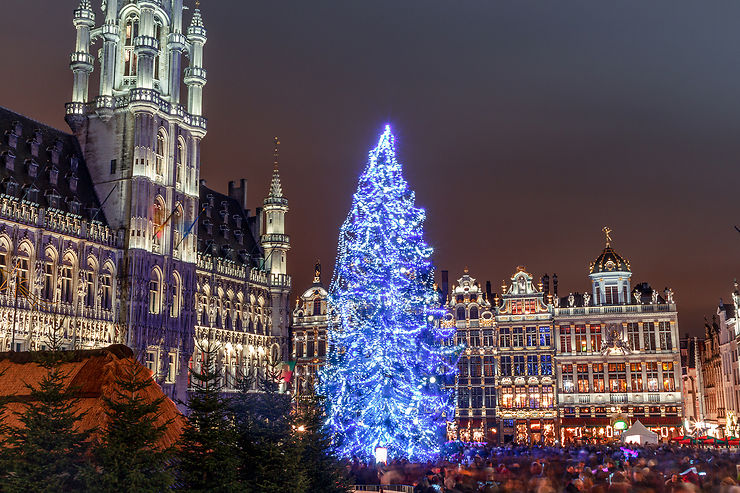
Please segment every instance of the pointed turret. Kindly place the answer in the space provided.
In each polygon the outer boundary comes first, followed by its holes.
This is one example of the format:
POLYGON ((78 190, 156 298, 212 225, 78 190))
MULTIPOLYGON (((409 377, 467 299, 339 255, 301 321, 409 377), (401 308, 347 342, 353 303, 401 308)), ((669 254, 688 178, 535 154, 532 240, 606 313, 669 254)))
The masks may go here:
POLYGON ((203 66, 203 47, 207 39, 207 32, 204 26, 202 17, 198 2, 196 2, 196 7, 193 14, 190 25, 187 31, 187 39, 190 44, 190 66, 186 69, 185 74, 184 81, 188 88, 188 112, 199 117, 202 113, 202 90, 207 81, 206 72, 203 66))
MULTIPOLYGON (((288 200, 284 197, 279 174, 279 137, 274 138, 273 162, 274 170, 268 196, 263 202, 264 206, 263 210, 265 221, 264 233, 261 238, 261 242, 265 255, 265 268, 269 273, 271 294, 273 299, 273 306, 288 306, 287 296, 290 289, 290 277, 287 273, 287 253, 290 248, 290 238, 285 232, 285 215, 288 210, 288 200)), ((279 335, 287 332, 287 310, 283 312, 273 309, 273 335, 279 335)))

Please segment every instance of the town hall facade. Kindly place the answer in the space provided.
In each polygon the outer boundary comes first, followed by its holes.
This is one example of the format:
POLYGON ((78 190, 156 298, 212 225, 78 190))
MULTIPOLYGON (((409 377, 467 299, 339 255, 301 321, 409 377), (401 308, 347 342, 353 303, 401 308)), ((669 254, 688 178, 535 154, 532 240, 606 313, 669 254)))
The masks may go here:
POLYGON ((278 172, 278 143, 276 138, 273 178, 262 207, 253 212, 247 209, 247 180, 230 183, 227 195, 210 189, 200 177, 200 145, 208 126, 202 112, 203 88, 207 80, 202 54, 208 37, 199 8, 194 8, 188 27, 184 27, 183 0, 107 0, 96 12, 89 0, 82 0, 72 16, 77 35, 70 65, 73 75, 72 101, 66 104, 66 120, 72 131, 71 135, 0 107, 0 335, 0 350, 43 350, 51 339, 60 339, 64 348, 92 348, 123 342, 139 352, 169 397, 185 401, 190 367, 200 364, 199 348, 204 341, 217 341, 219 366, 226 389, 235 388, 241 375, 258 373, 270 361, 281 361, 288 352, 288 297, 291 281, 285 268, 290 242, 284 230, 288 207, 278 172), (89 74, 99 69, 99 87, 92 91, 89 74))

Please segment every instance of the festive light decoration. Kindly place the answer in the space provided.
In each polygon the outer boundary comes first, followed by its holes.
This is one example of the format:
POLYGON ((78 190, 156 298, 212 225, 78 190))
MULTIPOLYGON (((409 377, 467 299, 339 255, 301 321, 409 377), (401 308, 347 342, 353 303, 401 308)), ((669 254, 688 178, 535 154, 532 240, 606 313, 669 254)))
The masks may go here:
POLYGON ((443 386, 453 379, 460 347, 442 344, 454 334, 455 327, 442 328, 438 321, 442 314, 439 297, 433 286, 433 267, 429 259, 433 250, 423 241, 424 210, 415 206, 415 196, 402 176, 402 167, 396 158, 394 139, 390 126, 386 126, 376 148, 370 152, 368 164, 360 178, 350 211, 340 230, 337 261, 329 293, 330 303, 335 313, 330 319, 327 363, 320 376, 320 390, 327 398, 327 424, 334 434, 339 454, 348 457, 354 455, 370 461, 378 447, 387 449, 388 458, 405 457, 414 461, 432 460, 439 452, 447 422, 453 415, 452 397, 443 386))

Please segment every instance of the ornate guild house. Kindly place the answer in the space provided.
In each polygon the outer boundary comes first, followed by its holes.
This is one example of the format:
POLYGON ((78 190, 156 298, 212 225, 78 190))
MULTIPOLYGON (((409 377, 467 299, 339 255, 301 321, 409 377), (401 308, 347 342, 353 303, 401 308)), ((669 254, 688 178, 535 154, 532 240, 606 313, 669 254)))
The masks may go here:
POLYGON ((63 347, 92 348, 122 341, 139 352, 169 396, 186 400, 189 365, 199 365, 198 341, 218 341, 220 366, 227 388, 234 385, 238 375, 257 372, 269 359, 283 359, 288 353, 288 294, 291 286, 285 263, 290 244, 283 221, 289 205, 283 194, 276 159, 272 182, 262 208, 248 210, 246 179, 229 185, 228 196, 210 189, 200 179, 200 146, 208 125, 202 114, 203 88, 207 81, 202 57, 207 35, 200 9, 194 9, 188 26, 183 25, 183 0, 111 0, 100 2, 95 10, 90 0, 82 0, 72 16, 77 38, 70 65, 73 75, 72 99, 65 107, 71 135, 5 109, 0 109, 0 251, 0 349, 18 351, 45 348, 51 331, 61 336, 63 347), (99 85, 91 96, 90 73, 99 69, 99 85))
POLYGON ((645 283, 631 287, 631 265, 611 247, 610 229, 605 228, 607 239, 605 249, 590 266, 591 291, 583 294, 575 293, 555 300, 555 340, 557 344, 557 378, 559 393, 560 439, 565 443, 575 440, 611 440, 623 430, 624 424, 637 420, 664 438, 680 434, 682 410, 681 377, 681 360, 676 307, 671 289, 666 289, 662 295, 645 283))
POLYGON ((465 349, 458 360, 458 372, 454 384, 454 393, 456 400, 455 421, 448 423, 448 438, 452 440, 458 439, 465 442, 490 440, 495 438, 496 427, 495 349, 494 318, 491 303, 477 281, 471 277, 466 269, 463 276, 452 290, 445 307, 447 312, 441 323, 446 327, 456 327, 455 345, 464 345, 465 349))
POLYGON ((325 364, 327 349, 327 333, 329 318, 328 293, 321 280, 321 264, 316 262, 313 283, 300 297, 293 312, 292 335, 292 358, 296 363, 293 379, 293 386, 294 394, 298 396, 312 389, 317 382, 318 370, 325 364))

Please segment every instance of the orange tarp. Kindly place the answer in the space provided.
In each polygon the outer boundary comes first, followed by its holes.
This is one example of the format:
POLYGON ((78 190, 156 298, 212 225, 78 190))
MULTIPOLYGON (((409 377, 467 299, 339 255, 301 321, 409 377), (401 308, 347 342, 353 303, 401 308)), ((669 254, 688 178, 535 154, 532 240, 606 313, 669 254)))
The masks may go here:
MULTIPOLYGON (((60 368, 65 377, 65 384, 78 389, 79 400, 74 409, 79 413, 86 413, 79 423, 80 429, 85 430, 104 428, 107 421, 103 397, 115 398, 116 375, 125 375, 124 371, 131 365, 135 365, 142 369, 145 375, 151 375, 150 371, 136 360, 130 348, 122 345, 115 345, 101 349, 72 351, 69 360, 61 364, 60 368)), ((27 384, 36 387, 48 371, 35 362, 35 354, 27 352, 0 352, 0 398, 8 398, 4 419, 10 426, 19 426, 20 422, 16 413, 22 413, 26 407, 23 402, 30 402, 31 396, 27 384)), ((162 424, 172 419, 158 445, 168 448, 177 441, 186 423, 185 418, 170 399, 166 398, 160 405, 160 413, 157 423, 162 424)), ((149 402, 164 396, 160 386, 154 380, 151 385, 142 391, 149 402)))

